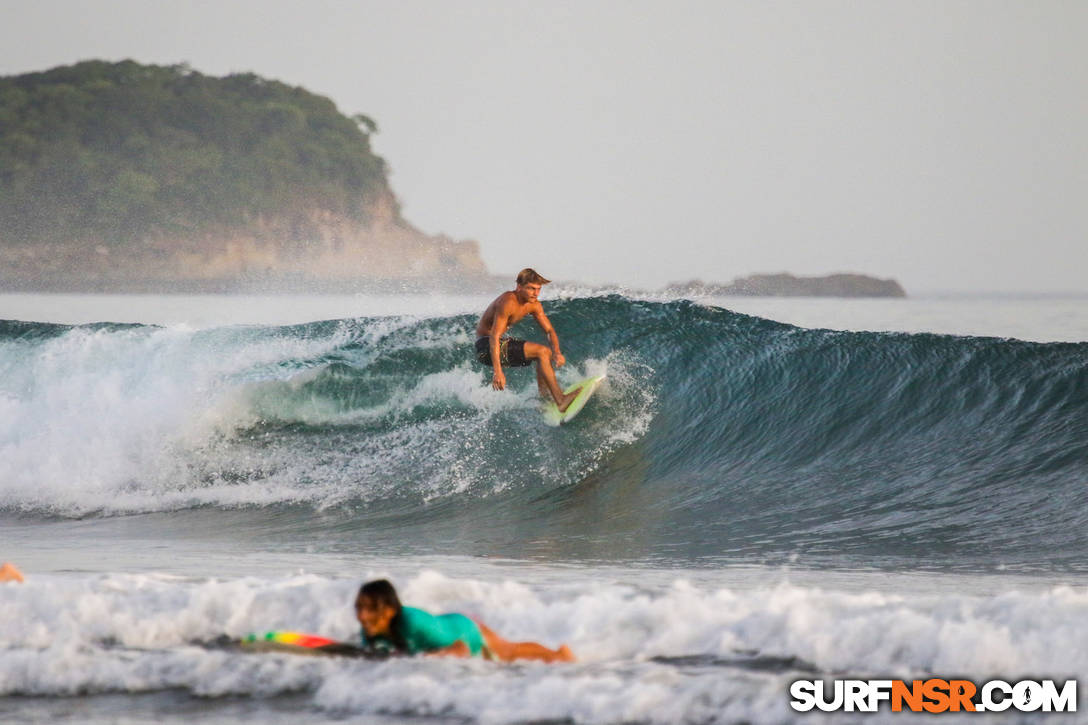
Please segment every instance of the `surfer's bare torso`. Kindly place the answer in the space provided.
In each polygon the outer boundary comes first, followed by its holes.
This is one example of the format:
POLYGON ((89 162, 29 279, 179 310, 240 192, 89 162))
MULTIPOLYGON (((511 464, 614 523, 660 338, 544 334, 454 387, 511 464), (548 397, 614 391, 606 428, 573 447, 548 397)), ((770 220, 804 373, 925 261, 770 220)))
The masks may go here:
POLYGON ((535 297, 522 303, 515 292, 508 290, 495 299, 485 310, 476 329, 476 336, 481 337, 491 335, 497 330, 500 337, 509 328, 531 313, 547 335, 551 330, 551 326, 543 312, 541 304, 535 297))

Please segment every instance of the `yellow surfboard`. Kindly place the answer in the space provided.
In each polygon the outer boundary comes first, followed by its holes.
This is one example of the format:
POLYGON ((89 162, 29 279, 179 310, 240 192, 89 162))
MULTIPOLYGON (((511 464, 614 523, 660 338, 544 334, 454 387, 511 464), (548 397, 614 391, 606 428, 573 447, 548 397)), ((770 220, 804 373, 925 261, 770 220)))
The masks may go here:
POLYGON ((577 416, 606 376, 600 375, 582 380, 568 387, 563 393, 569 393, 578 388, 582 388, 565 411, 561 413, 553 400, 548 400, 541 405, 545 421, 548 425, 557 426, 568 422, 577 416))

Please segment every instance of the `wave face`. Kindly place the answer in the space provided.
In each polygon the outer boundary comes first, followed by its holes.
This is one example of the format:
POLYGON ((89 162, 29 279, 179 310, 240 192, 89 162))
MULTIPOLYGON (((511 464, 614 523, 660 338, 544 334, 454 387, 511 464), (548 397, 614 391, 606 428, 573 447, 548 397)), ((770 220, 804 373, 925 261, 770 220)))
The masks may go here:
MULTIPOLYGON (((560 373, 563 381, 607 371, 609 381, 573 425, 547 428, 538 413, 533 372, 512 371, 506 393, 490 391, 487 372, 470 358, 475 318, 364 317, 286 327, 231 327, 200 331, 135 325, 64 326, 0 321, 0 508, 16 516, 94 517, 137 512, 174 512, 230 519, 253 530, 355 544, 363 533, 431 551, 454 542, 458 550, 572 557, 789 560, 797 557, 850 564, 1081 569, 1088 558, 1088 345, 896 333, 854 333, 802 329, 687 302, 642 302, 616 296, 555 301, 548 308, 571 364, 560 373)), ((536 335, 531 323, 514 334, 536 335)))

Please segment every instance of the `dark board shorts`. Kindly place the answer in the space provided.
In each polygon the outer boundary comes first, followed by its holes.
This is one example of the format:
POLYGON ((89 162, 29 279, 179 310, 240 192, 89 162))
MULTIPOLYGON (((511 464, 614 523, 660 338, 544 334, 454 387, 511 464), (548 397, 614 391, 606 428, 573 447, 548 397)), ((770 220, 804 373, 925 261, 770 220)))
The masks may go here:
MULTIPOLYGON (((529 366, 532 362, 526 358, 524 351, 525 341, 515 338, 505 337, 500 339, 500 362, 502 366, 517 367, 529 366)), ((475 345, 476 357, 481 364, 492 366, 490 347, 490 338, 486 336, 477 337, 475 345)))

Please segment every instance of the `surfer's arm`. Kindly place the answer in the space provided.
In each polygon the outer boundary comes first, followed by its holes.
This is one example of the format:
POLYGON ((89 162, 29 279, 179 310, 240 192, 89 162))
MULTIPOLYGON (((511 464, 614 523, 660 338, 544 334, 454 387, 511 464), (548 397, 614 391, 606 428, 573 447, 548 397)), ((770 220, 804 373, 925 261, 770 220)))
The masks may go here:
POLYGON ((535 319, 547 336, 549 340, 553 355, 553 361, 555 366, 561 366, 565 364, 565 359, 560 350, 559 338, 556 332, 547 317, 544 313, 542 307, 538 304, 536 309, 532 313, 535 319))
POLYGON ((493 380, 492 387, 497 390, 503 390, 505 386, 505 376, 501 366, 500 341, 507 328, 508 317, 504 306, 496 311, 491 327, 489 344, 493 369, 493 380))
POLYGON ((468 645, 463 640, 459 640, 448 646, 427 651, 424 656, 443 656, 470 657, 472 653, 468 645))

